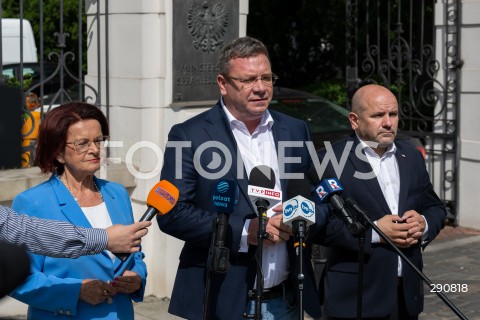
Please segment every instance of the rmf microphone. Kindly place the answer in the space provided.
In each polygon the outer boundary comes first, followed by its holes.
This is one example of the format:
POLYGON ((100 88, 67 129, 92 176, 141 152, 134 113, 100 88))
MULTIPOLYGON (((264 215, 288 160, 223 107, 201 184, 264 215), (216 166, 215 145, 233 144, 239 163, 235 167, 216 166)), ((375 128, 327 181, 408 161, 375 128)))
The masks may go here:
POLYGON ((268 166, 264 165, 260 165, 255 167, 251 170, 249 178, 248 193, 251 202, 257 207, 257 211, 260 208, 264 209, 265 211, 272 207, 276 206, 278 204, 282 201, 282 192, 278 190, 274 190, 276 177, 273 169, 268 166))
POLYGON ((157 214, 163 215, 167 213, 172 210, 176 203, 178 199, 179 195, 179 190, 172 184, 166 180, 161 180, 151 189, 147 197, 147 204, 148 208, 144 214, 140 219, 139 222, 148 221, 152 220, 157 214))
POLYGON ((291 198, 283 203, 283 223, 292 226, 295 231, 298 221, 304 221, 307 227, 315 223, 315 203, 307 198, 311 195, 309 183, 306 180, 303 179, 299 180, 290 180, 287 186, 287 196, 291 198))
MULTIPOLYGON (((174 207, 177 202, 179 195, 179 190, 172 184, 166 180, 161 180, 151 189, 147 197, 146 203, 148 207, 144 215, 140 218, 139 222, 148 221, 152 220, 154 216, 158 214, 163 215, 169 212, 174 207)), ((114 253, 115 256, 124 262, 130 255, 130 253, 114 253)))
POLYGON ((338 215, 344 222, 351 233, 351 234, 355 236, 360 234, 364 229, 362 224, 356 221, 352 218, 352 214, 348 210, 343 199, 340 195, 344 190, 338 180, 334 178, 330 178, 328 179, 324 179, 316 189, 316 193, 323 204, 328 201, 333 205, 336 210, 338 215))
POLYGON ((213 186, 212 195, 212 203, 213 211, 218 213, 218 217, 215 221, 216 231, 212 240, 212 244, 209 251, 208 265, 213 272, 224 273, 227 271, 229 264, 229 249, 225 245, 226 235, 228 227, 229 214, 233 212, 236 203, 238 190, 237 184, 234 180, 226 179, 221 179, 213 186))

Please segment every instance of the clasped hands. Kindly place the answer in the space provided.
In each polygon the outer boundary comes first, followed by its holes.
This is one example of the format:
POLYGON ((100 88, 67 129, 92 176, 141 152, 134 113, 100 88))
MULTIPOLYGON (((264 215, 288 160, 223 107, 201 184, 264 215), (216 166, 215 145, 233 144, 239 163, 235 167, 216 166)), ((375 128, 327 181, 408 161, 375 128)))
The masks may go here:
POLYGON ((127 270, 123 274, 122 276, 117 277, 112 281, 105 281, 93 279, 84 279, 81 286, 79 299, 93 305, 95 305, 106 301, 111 303, 112 297, 118 294, 130 294, 140 289, 142 281, 141 277, 135 272, 127 270))
MULTIPOLYGON (((283 205, 279 205, 271 209, 276 213, 272 216, 266 220, 266 226, 265 230, 268 237, 265 237, 263 244, 269 246, 279 243, 287 241, 292 234, 292 229, 290 226, 283 223, 283 205)), ((250 221, 248 232, 248 244, 257 245, 258 243, 259 218, 255 218, 250 221)))
MULTIPOLYGON (((424 218, 417 212, 413 210, 409 210, 401 217, 397 215, 386 215, 377 221, 378 228, 399 248, 407 248, 418 243, 424 232, 426 226, 424 218)), ((382 238, 380 242, 385 242, 382 238)))

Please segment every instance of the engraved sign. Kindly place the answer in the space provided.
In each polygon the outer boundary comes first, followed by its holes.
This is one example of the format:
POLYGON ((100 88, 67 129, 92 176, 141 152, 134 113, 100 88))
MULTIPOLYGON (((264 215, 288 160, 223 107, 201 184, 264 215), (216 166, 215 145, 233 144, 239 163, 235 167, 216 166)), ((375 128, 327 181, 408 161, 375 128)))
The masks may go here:
POLYGON ((194 36, 193 45, 196 49, 200 49, 205 52, 215 52, 223 46, 223 36, 228 27, 229 17, 225 4, 223 2, 212 4, 206 1, 200 2, 195 1, 190 8, 188 12, 188 27, 193 38, 194 36))
POLYGON ((173 103, 212 100, 217 100, 220 95, 216 79, 218 72, 217 60, 220 50, 224 45, 238 36, 239 28, 239 5, 238 0, 175 0, 173 10, 173 103))

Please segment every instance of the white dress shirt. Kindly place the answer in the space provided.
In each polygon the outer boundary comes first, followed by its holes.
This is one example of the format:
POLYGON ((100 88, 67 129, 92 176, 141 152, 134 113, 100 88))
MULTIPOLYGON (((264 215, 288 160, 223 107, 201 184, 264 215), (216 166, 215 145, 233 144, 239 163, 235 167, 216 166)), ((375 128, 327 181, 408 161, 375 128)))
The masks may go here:
MULTIPOLYGON (((106 206, 105 201, 100 204, 95 206, 89 207, 81 207, 82 210, 92 227, 97 228, 107 228, 112 226, 112 222, 106 206)), ((106 250, 112 261, 115 261, 115 256, 110 251, 106 250)))
MULTIPOLYGON (((394 142, 389 146, 384 154, 380 156, 362 140, 359 138, 361 144, 367 158, 376 176, 384 197, 390 209, 390 213, 384 213, 389 214, 398 215, 400 183, 400 177, 398 165, 395 155, 397 149, 394 142)), ((372 243, 380 243, 380 237, 376 231, 372 229, 372 243)), ((402 261, 400 257, 398 259, 398 276, 402 277, 402 261)), ((425 235, 428 229, 428 225, 424 217, 426 228, 423 235, 425 235)))
MULTIPOLYGON (((249 176, 252 169, 259 165, 266 165, 273 169, 275 176, 275 190, 281 190, 278 161, 275 144, 272 132, 272 128, 274 121, 267 109, 263 115, 260 123, 251 135, 244 123, 236 119, 227 109, 222 99, 222 107, 227 116, 232 132, 234 136, 246 170, 249 176)), ((279 284, 288 278, 289 270, 288 256, 286 244, 287 243, 283 242, 272 246, 264 246, 262 253, 262 268, 264 276, 264 288, 270 288, 279 284)), ((245 221, 241 242, 240 252, 247 252, 248 248, 247 237, 250 220, 245 221)), ((267 217, 272 217, 274 213, 272 209, 267 210, 267 217)))

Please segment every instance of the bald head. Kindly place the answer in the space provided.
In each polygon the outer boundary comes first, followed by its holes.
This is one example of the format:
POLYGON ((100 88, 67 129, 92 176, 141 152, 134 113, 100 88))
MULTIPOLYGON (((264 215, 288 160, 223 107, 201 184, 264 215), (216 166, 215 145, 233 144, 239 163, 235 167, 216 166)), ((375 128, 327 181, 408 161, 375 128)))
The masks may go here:
POLYGON ((352 99, 352 112, 359 114, 363 112, 368 108, 376 104, 391 103, 392 99, 396 102, 396 98, 391 91, 384 87, 379 85, 374 84, 370 84, 362 87, 357 90, 352 99))
POLYGON ((366 142, 374 142, 376 146, 371 148, 378 154, 382 155, 388 147, 392 144, 397 132, 398 124, 398 103, 394 94, 386 88, 382 86, 373 84, 361 87, 354 95, 352 99, 352 110, 349 115, 349 118, 352 128, 357 134, 360 139, 366 142))

